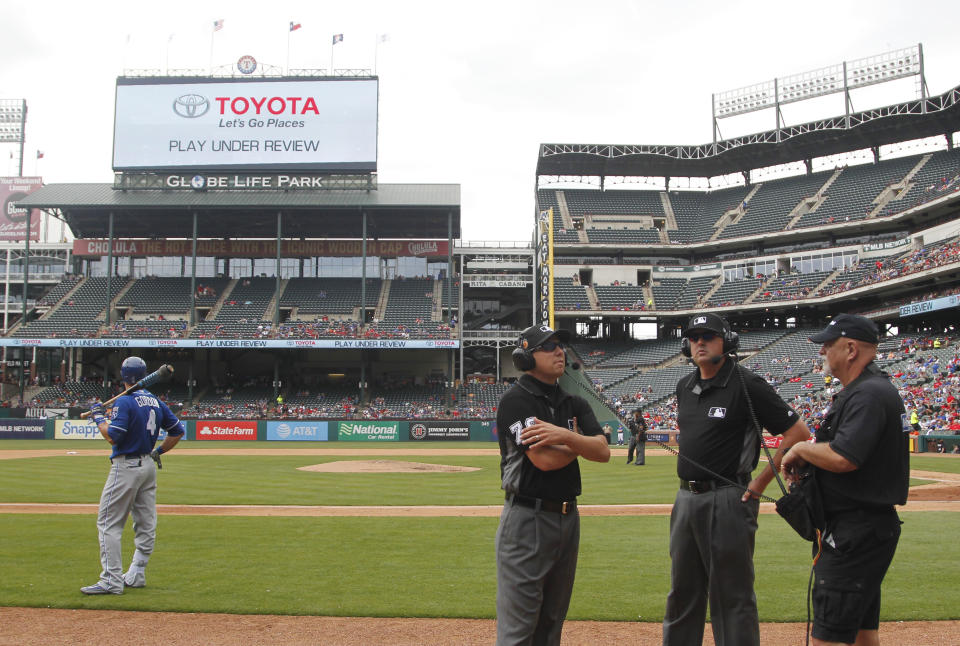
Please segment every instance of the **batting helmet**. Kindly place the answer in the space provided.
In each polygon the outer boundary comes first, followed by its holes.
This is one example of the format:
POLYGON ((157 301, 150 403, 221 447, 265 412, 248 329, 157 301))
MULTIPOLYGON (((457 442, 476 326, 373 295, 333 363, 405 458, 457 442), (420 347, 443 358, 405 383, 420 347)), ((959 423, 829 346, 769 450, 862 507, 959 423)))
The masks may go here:
POLYGON ((135 356, 131 356, 124 360, 121 366, 121 377, 124 382, 128 384, 134 384, 146 376, 147 366, 142 358, 135 356))

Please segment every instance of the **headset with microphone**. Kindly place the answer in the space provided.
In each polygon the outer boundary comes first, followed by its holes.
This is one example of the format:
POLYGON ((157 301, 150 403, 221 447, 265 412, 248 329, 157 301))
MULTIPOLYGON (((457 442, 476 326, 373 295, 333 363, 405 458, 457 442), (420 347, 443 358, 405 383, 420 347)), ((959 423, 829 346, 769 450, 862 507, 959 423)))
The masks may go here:
MULTIPOLYGON (((534 369, 536 365, 536 360, 532 353, 541 347, 539 345, 531 348, 526 334, 533 328, 529 328, 522 333, 518 339, 517 346, 513 351, 511 355, 512 361, 515 367, 518 371, 525 372, 534 369)), ((574 370, 579 370, 581 366, 579 362, 570 362, 567 356, 566 350, 564 350, 565 360, 565 369, 568 367, 574 370)), ((569 333, 562 331, 555 333, 562 343, 569 338, 569 333)), ((554 332, 552 330, 541 328, 542 331, 554 332)))
MULTIPOLYGON (((724 319, 722 325, 723 331, 721 336, 723 340, 722 354, 711 358, 710 361, 714 364, 718 364, 722 361, 724 356, 736 352, 739 348, 739 336, 736 332, 731 330, 727 322, 724 319)), ((688 358, 692 358, 692 349, 690 339, 684 336, 681 343, 681 354, 688 358)))

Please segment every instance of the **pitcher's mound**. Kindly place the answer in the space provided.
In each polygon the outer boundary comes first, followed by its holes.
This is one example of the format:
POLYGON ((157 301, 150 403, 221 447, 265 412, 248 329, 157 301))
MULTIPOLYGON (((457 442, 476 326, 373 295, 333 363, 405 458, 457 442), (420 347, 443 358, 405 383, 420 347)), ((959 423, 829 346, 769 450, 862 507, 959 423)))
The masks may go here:
POLYGON ((401 473, 444 472, 463 472, 481 470, 476 467, 471 467, 413 462, 390 460, 346 460, 299 467, 300 470, 319 472, 364 473, 401 473))

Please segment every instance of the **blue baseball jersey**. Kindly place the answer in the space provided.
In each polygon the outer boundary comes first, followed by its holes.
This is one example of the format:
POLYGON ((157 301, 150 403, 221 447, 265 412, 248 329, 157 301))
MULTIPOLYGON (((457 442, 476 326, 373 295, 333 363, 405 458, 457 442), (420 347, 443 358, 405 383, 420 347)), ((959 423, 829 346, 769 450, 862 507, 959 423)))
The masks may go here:
POLYGON ((149 453, 153 450, 160 428, 172 436, 182 436, 185 432, 185 427, 164 402, 144 388, 118 398, 114 403, 108 433, 114 442, 111 458, 128 454, 140 455, 149 453))

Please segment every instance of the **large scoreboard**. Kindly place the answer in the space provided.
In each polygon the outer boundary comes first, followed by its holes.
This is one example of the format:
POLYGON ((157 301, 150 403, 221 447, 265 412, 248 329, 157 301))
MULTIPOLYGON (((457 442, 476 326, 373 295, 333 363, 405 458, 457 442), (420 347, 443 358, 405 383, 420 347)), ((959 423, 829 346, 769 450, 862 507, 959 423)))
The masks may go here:
POLYGON ((116 89, 113 166, 114 171, 177 170, 309 170, 323 172, 374 172, 377 165, 378 81, 375 77, 329 78, 224 79, 220 78, 119 77, 116 89))

